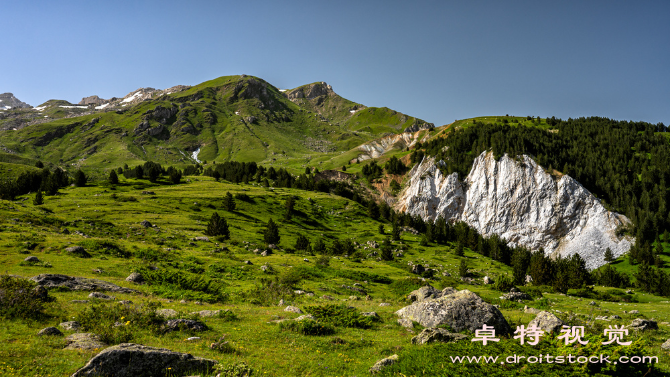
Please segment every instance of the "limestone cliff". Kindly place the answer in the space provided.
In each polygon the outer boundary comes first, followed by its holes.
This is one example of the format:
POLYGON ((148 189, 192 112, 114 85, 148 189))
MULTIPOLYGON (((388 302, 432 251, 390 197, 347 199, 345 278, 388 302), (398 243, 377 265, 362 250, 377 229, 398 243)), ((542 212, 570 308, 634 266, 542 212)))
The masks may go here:
POLYGON ((440 216, 451 222, 464 221, 485 236, 496 234, 509 241, 511 245, 523 245, 535 251, 542 247, 547 254, 569 256, 577 252, 585 260, 588 268, 592 269, 604 264, 604 252, 608 246, 616 257, 628 251, 634 240, 628 237, 617 237, 616 232, 617 227, 631 223, 625 216, 606 210, 600 201, 574 179, 566 175, 559 177, 552 176, 528 156, 521 156, 516 160, 506 155, 496 161, 491 153, 485 152, 476 158, 469 174, 463 182, 458 179, 457 173, 444 176, 433 158, 426 158, 410 171, 405 189, 400 194, 394 209, 433 220, 440 216))

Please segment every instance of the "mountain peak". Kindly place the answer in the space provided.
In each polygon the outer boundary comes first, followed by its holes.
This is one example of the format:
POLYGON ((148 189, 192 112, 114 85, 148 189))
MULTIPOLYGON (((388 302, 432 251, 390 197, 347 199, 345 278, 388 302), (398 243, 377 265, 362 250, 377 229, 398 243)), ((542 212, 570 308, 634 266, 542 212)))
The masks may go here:
POLYGON ((28 108, 33 107, 28 104, 21 101, 12 94, 8 92, 0 94, 0 110, 9 110, 13 108, 28 108))

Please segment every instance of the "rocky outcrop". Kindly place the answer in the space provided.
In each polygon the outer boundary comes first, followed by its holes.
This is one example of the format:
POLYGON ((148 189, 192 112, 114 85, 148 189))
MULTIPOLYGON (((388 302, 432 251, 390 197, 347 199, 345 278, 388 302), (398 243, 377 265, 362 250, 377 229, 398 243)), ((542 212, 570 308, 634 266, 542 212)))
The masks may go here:
POLYGON ((74 373, 71 377, 113 376, 118 377, 148 377, 166 374, 177 376, 196 373, 209 373, 217 361, 195 357, 189 354, 176 352, 166 349, 150 347, 131 343, 123 343, 106 349, 88 361, 86 365, 74 373))
POLYGON ((127 288, 118 286, 114 284, 100 280, 80 277, 72 277, 60 274, 40 274, 29 279, 48 289, 50 288, 59 287, 68 288, 72 290, 99 291, 108 291, 124 293, 133 293, 137 291, 127 288))
POLYGON ((537 314, 537 316, 528 324, 528 328, 534 326, 548 333, 557 332, 561 329, 565 322, 562 321, 552 313, 546 311, 542 311, 537 314))
POLYGON ((485 325, 494 326, 497 335, 503 335, 511 333, 511 328, 506 320, 497 308, 485 302, 476 294, 468 290, 463 290, 435 299, 425 300, 400 309, 396 313, 400 318, 418 322, 425 327, 435 327, 446 324, 456 331, 468 330, 473 331, 480 329, 485 325))
POLYGON ((2 93, 0 96, 0 110, 8 110, 14 108, 30 108, 31 106, 21 101, 17 98, 11 93, 2 93))
POLYGON ((434 220, 441 217, 450 222, 464 221, 486 237, 497 235, 507 240, 511 246, 521 245, 534 250, 544 249, 546 253, 567 257, 577 253, 585 260, 587 268, 592 269, 604 264, 604 252, 609 247, 616 258, 628 251, 633 241, 630 237, 617 237, 617 228, 631 223, 626 217, 606 210, 598 199, 571 177, 564 175, 557 177, 550 175, 532 159, 525 155, 514 159, 507 155, 496 161, 491 153, 484 152, 475 159, 471 171, 464 181, 459 181, 457 173, 445 176, 439 168, 443 163, 427 157, 410 171, 408 183, 394 206, 396 210, 419 216, 426 220, 434 220))
POLYGON ((649 330, 658 330, 658 326, 656 321, 639 318, 635 318, 629 326, 629 328, 640 331, 649 330))
POLYGON ((428 129, 429 130, 434 128, 435 127, 433 123, 414 123, 414 124, 410 126, 405 129, 404 133, 414 133, 419 131, 428 129))
POLYGON ((307 85, 305 85, 287 92, 285 93, 289 100, 296 102, 300 99, 306 99, 311 100, 321 96, 326 96, 332 93, 334 93, 332 87, 324 82, 320 82, 307 85))
POLYGON ((369 372, 373 374, 377 373, 381 371, 387 367, 397 362, 399 357, 397 354, 395 354, 380 360, 373 365, 369 370, 369 372))
POLYGON ((436 342, 440 342, 444 343, 455 342, 461 340, 467 339, 467 335, 456 333, 452 333, 444 329, 440 328, 426 328, 419 334, 411 339, 411 344, 424 344, 436 342))
POLYGON ((353 161, 364 161, 370 159, 376 158, 392 150, 403 150, 407 148, 412 148, 415 144, 423 139, 421 136, 425 134, 419 129, 415 131, 408 131, 410 127, 400 134, 385 136, 381 138, 361 145, 357 149, 362 153, 353 161))
POLYGON ((103 99, 96 95, 92 95, 94 96, 85 97, 77 104, 80 105, 101 105, 108 102, 108 100, 103 99))

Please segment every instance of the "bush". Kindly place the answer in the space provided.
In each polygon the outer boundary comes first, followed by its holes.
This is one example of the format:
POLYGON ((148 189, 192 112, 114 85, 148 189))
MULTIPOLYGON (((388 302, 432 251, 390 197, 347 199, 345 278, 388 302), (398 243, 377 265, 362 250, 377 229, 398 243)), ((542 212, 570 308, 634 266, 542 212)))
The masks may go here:
POLYGON ((225 365, 219 364, 215 366, 216 371, 219 373, 218 376, 223 377, 248 377, 252 376, 253 370, 244 362, 238 362, 240 363, 229 364, 225 365))
POLYGON ((355 308, 344 306, 346 305, 325 305, 323 306, 307 306, 305 309, 306 312, 313 315, 318 320, 336 326, 367 329, 373 326, 371 318, 360 315, 359 310, 355 308))
POLYGON ((91 239, 79 242, 80 246, 91 252, 96 252, 101 254, 123 258, 128 258, 132 255, 129 251, 124 250, 114 242, 103 240, 89 240, 91 239))
POLYGON ((244 293, 244 295, 252 304, 268 306, 274 306, 281 299, 292 297, 294 293, 293 289, 288 286, 280 284, 277 280, 272 280, 264 278, 260 278, 260 285, 258 285, 252 289, 244 293))
POLYGON ((498 291, 505 292, 509 292, 511 288, 515 287, 514 286, 514 283, 513 278, 507 275, 502 275, 504 276, 501 276, 496 280, 492 286, 492 288, 498 291))
POLYGON ((49 295, 40 294, 36 289, 37 284, 29 280, 5 275, 0 276, 0 318, 9 319, 17 318, 30 319, 40 319, 45 317, 44 308, 44 303, 49 300, 49 295))
POLYGON ((110 344, 116 344, 133 341, 138 330, 148 330, 157 335, 160 334, 160 328, 164 322, 164 318, 156 313, 158 303, 151 303, 147 305, 121 305, 117 303, 105 303, 101 304, 94 304, 83 309, 75 318, 81 325, 84 330, 98 334, 102 342, 110 344))
POLYGON ((413 277, 395 281, 388 286, 388 288, 390 291, 398 296, 407 296, 411 292, 420 288, 426 284, 423 281, 415 277, 413 277))
POLYGON ((333 326, 326 324, 322 324, 312 320, 304 320, 300 321, 288 320, 280 323, 280 330, 286 330, 293 331, 299 333, 303 335, 313 335, 315 336, 330 335, 335 333, 335 330, 333 326))
POLYGON ((227 300, 228 295, 224 290, 224 283, 198 275, 185 272, 165 269, 155 270, 151 270, 147 268, 141 268, 137 271, 141 273, 145 280, 150 286, 150 288, 154 293, 170 299, 186 299, 213 302, 222 302, 227 300))

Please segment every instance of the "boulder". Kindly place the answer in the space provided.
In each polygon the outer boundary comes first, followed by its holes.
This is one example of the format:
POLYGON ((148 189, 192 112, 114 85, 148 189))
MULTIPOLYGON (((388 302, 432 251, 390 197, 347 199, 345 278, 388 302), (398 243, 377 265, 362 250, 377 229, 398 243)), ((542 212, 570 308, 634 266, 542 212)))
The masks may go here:
POLYGON ((528 328, 534 325, 548 333, 557 332, 561 329, 565 322, 562 321, 552 313, 545 311, 541 311, 543 312, 538 313, 536 317, 528 324, 528 328))
POLYGON ((144 220, 139 224, 142 226, 146 228, 148 228, 152 227, 152 225, 149 221, 145 220, 144 220))
POLYGON ((656 321, 639 318, 635 319, 634 319, 629 327, 632 329, 641 331, 648 330, 658 330, 658 326, 656 321))
POLYGON ((125 279, 126 281, 131 282, 138 284, 141 284, 145 282, 144 278, 143 277, 140 273, 136 272, 133 272, 125 279))
POLYGON ((512 301, 526 300, 530 300, 532 299, 528 294, 521 292, 510 292, 500 297, 502 299, 512 301))
POLYGON ((405 328, 409 329, 413 329, 414 327, 414 325, 412 321, 408 319, 403 318, 399 318, 397 321, 398 324, 405 328))
POLYGON ((476 294, 468 290, 463 290, 442 297, 412 304, 397 311, 396 315, 402 318, 418 322, 425 327, 436 327, 445 323, 457 332, 466 329, 473 331, 480 329, 485 325, 494 326, 496 330, 496 335, 503 335, 510 334, 512 330, 506 320, 497 308, 485 302, 476 294))
POLYGON ((85 258, 90 258, 91 256, 83 247, 79 246, 70 246, 72 247, 67 247, 65 250, 66 252, 75 256, 85 258))
POLYGON ((375 373, 379 372, 386 367, 395 363, 396 363, 398 359, 398 354, 393 355, 378 361, 370 368, 369 372, 374 374, 375 373))
POLYGON ((43 301, 49 301, 48 291, 45 287, 38 285, 33 288, 33 297, 36 299, 43 301))
POLYGON ((156 314, 157 314, 164 317, 165 318, 174 318, 178 316, 178 312, 176 310, 167 308, 169 309, 158 309, 156 310, 156 314))
POLYGON ((289 312, 293 313, 302 314, 303 312, 298 308, 294 306, 287 306, 284 310, 285 312, 289 312))
POLYGON ((195 331, 203 331, 207 330, 207 326, 203 323, 199 321, 195 320, 185 319, 170 319, 163 324, 162 328, 164 332, 178 331, 184 329, 195 331))
POLYGON ((209 238, 205 236, 198 236, 200 237, 196 237, 192 240, 196 241, 205 242, 210 242, 209 238))
POLYGON ((425 344, 435 342, 440 342, 445 343, 454 342, 468 338, 466 335, 457 333, 452 333, 444 329, 438 328, 426 328, 419 334, 411 339, 412 344, 425 344))
POLYGON ((118 286, 114 284, 100 280, 80 277, 74 277, 58 274, 40 274, 29 279, 46 288, 61 287, 67 288, 72 290, 101 291, 108 291, 126 293, 132 293, 137 292, 135 290, 118 286))
POLYGON ((64 349, 73 350, 79 349, 82 350, 91 350, 104 348, 108 345, 100 341, 100 337, 98 335, 90 333, 75 333, 65 338, 68 344, 64 349))
POLYGON ((148 377, 166 374, 177 376, 195 372, 209 373, 217 361, 195 357, 189 354, 176 352, 166 349, 150 347, 131 343, 125 343, 107 348, 89 360, 85 366, 75 372, 71 377, 91 377, 99 375, 121 377, 148 377))
POLYGON ((627 313, 629 314, 640 314, 639 310, 632 310, 627 313))
POLYGON ((442 296, 441 292, 430 285, 426 285, 416 290, 411 292, 407 297, 410 302, 421 302, 430 299, 438 298, 442 296))
POLYGON ((268 250, 265 250, 259 255, 263 256, 267 256, 272 255, 272 251, 268 250))
POLYGON ((39 331, 38 334, 40 336, 54 336, 63 335, 63 333, 55 327, 48 327, 39 331))
POLYGON ((75 321, 66 321, 68 322, 63 322, 59 324, 59 327, 63 328, 65 330, 72 330, 76 331, 76 330, 80 329, 81 326, 79 322, 75 321))
POLYGON ((670 352, 670 339, 666 340, 661 346, 661 349, 665 350, 669 350, 670 352))
POLYGON ((533 308, 527 307, 529 306, 524 306, 524 312, 527 313, 534 314, 538 314, 542 311, 541 310, 533 308))
POLYGON ((221 310, 201 310, 201 311, 189 313, 192 315, 197 315, 204 318, 205 317, 213 317, 218 316, 221 312, 221 310))
POLYGON ((411 271, 414 274, 422 274, 424 271, 425 273, 425 269, 422 265, 418 264, 417 265, 413 265, 411 271))
POLYGON ((493 280, 488 276, 485 276, 483 279, 483 283, 486 285, 493 284, 493 280))
POLYGON ((29 256, 24 259, 24 262, 32 263, 36 263, 40 262, 39 258, 38 258, 35 256, 29 256))
POLYGON ((362 311, 361 316, 364 316, 372 318, 373 320, 377 320, 381 319, 379 315, 375 312, 363 312, 362 311))
POLYGON ((94 298, 102 300, 111 300, 115 298, 102 293, 96 292, 91 292, 88 297, 90 298, 94 298))
POLYGON ((613 315, 608 318, 611 320, 618 320, 623 318, 617 315, 613 315))

